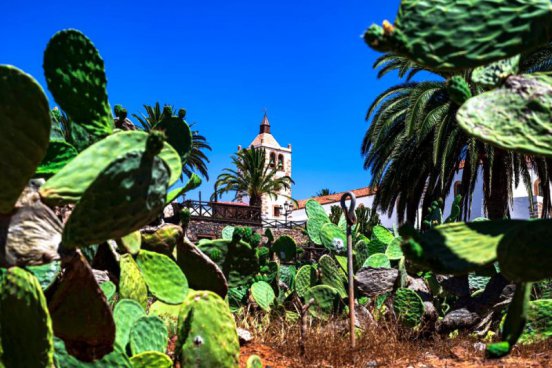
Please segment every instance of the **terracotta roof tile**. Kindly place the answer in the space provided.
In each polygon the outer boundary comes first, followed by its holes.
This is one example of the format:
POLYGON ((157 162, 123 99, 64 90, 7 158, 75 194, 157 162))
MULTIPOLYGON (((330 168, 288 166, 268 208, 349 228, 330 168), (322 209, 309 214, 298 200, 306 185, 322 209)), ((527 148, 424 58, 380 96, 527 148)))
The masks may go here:
MULTIPOLYGON (((305 208, 306 202, 311 199, 313 199, 322 205, 332 203, 337 203, 340 201, 341 197, 345 192, 342 192, 329 195, 310 198, 298 201, 298 205, 297 209, 305 208)), ((356 189, 351 191, 357 198, 369 196, 375 194, 377 189, 368 187, 356 189)))

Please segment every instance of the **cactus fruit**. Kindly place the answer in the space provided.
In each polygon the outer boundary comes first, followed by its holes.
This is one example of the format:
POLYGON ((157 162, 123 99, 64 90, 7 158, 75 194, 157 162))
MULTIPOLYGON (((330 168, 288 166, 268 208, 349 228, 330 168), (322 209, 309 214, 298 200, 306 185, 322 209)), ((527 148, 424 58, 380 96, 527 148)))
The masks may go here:
POLYGON ((160 318, 164 323, 168 331, 170 337, 177 333, 178 317, 179 312, 182 304, 175 305, 167 304, 157 300, 150 306, 148 314, 150 316, 156 316, 160 318))
POLYGON ((0 156, 8 159, 3 159, 0 168, 1 175, 0 184, 0 214, 7 214, 11 212, 21 193, 27 185, 29 180, 34 175, 35 170, 46 154, 48 145, 51 126, 49 109, 47 99, 41 87, 31 76, 12 66, 1 65, 0 70, 0 126, 2 133, 0 137, 0 156))
POLYGON ((106 298, 95 279, 91 268, 82 255, 75 252, 72 257, 66 261, 62 277, 49 301, 48 305, 52 319, 55 335, 64 340, 68 352, 83 361, 90 361, 98 359, 112 351, 115 338, 115 326, 111 310, 106 298))
POLYGON ((103 368, 107 367, 112 368, 135 368, 131 363, 123 348, 117 345, 115 345, 112 352, 103 356, 102 358, 91 362, 86 362, 78 360, 77 358, 67 352, 64 342, 58 338, 54 338, 55 355, 54 358, 56 367, 71 368, 103 368))
POLYGON ((36 170, 35 175, 41 177, 43 176, 48 177, 57 173, 67 164, 78 155, 78 151, 70 144, 63 139, 54 139, 50 140, 46 154, 42 161, 40 163, 36 170))
POLYGON ((387 51, 392 50, 411 59, 417 63, 434 70, 456 70, 472 68, 498 60, 507 58, 547 43, 552 35, 552 13, 549 0, 490 0, 468 1, 446 0, 402 0, 394 27, 387 23, 383 28, 371 26, 363 37, 370 46, 379 51, 387 51))
POLYGON ((141 232, 138 230, 128 234, 117 240, 118 249, 120 253, 128 253, 134 255, 138 254, 139 250, 140 250, 142 241, 142 237, 141 232))
POLYGON ((104 294, 108 303, 111 304, 115 295, 116 291, 116 286, 113 282, 109 281, 106 281, 99 284, 100 288, 104 294))
POLYGON ((184 235, 182 227, 174 224, 167 223, 156 229, 154 233, 142 232, 142 248, 147 250, 152 251, 170 256, 172 255, 177 243, 184 235))
POLYGON ((323 246, 327 249, 332 252, 341 253, 346 251, 346 236, 342 229, 341 229, 336 225, 332 223, 325 223, 322 227, 319 233, 320 238, 323 246))
POLYGON ((297 246, 293 238, 286 235, 282 235, 273 244, 270 250, 277 255, 281 262, 289 262, 294 260, 296 255, 296 250, 297 246))
POLYGON ((247 360, 246 364, 246 368, 263 368, 263 365, 260 357, 256 355, 251 355, 247 360))
POLYGON ((316 271, 313 266, 309 265, 303 265, 297 272, 295 279, 295 287, 297 295, 305 299, 307 294, 308 290, 315 286, 317 283, 317 275, 316 271))
POLYGON ((150 292, 158 299, 169 304, 179 304, 183 302, 185 297, 188 292, 188 282, 184 274, 175 262, 165 255, 144 250, 140 250, 136 260, 139 267, 150 292))
POLYGON ((119 293, 121 299, 131 299, 137 301, 144 309, 147 306, 148 296, 146 283, 138 266, 130 254, 125 254, 120 257, 120 268, 119 293))
POLYGON ((158 316, 145 316, 147 317, 142 317, 135 322, 131 328, 129 338, 130 349, 133 355, 139 354, 148 351, 157 351, 163 353, 167 350, 169 336, 168 335, 168 331, 163 321, 158 316))
MULTIPOLYGON (((538 281, 552 277, 552 269, 549 262, 552 258, 552 249, 549 245, 549 239, 551 238, 552 220, 535 220, 533 221, 523 221, 521 225, 511 230, 503 236, 497 250, 499 263, 501 272, 506 278, 517 282, 538 281)), ((482 222, 489 224, 493 222, 482 222)))
POLYGON ((451 100, 459 106, 460 106, 467 100, 472 97, 472 93, 469 85, 467 81, 462 77, 458 75, 455 75, 448 79, 446 85, 448 94, 451 100))
POLYGON ((37 279, 42 288, 43 291, 45 291, 55 282, 61 271, 61 261, 54 261, 43 265, 31 266, 27 266, 26 270, 32 273, 37 279))
POLYGON ((209 291, 190 292, 180 311, 179 320, 178 337, 175 354, 182 368, 202 367, 238 368, 239 364, 239 343, 235 323, 227 304, 216 294, 209 291))
POLYGON ((33 275, 18 267, 13 267, 8 269, 0 285, 0 340, 2 344, 3 355, 0 357, 7 368, 14 367, 51 367, 53 363, 53 334, 52 325, 45 298, 38 281, 33 275))
POLYGON ((182 237, 177 243, 177 263, 185 274, 191 288, 197 290, 209 290, 215 292, 224 299, 228 291, 228 286, 225 275, 215 262, 211 259, 185 237, 182 237))
POLYGON ((232 240, 234 231, 234 227, 232 226, 225 226, 222 231, 222 239, 228 240, 232 240))
POLYGON ((107 98, 106 84, 107 84, 104 67, 104 62, 93 44, 85 35, 78 31, 69 29, 58 32, 50 39, 44 54, 44 70, 48 87, 60 107, 70 116, 71 120, 80 125, 92 136, 100 138, 111 134, 113 129, 113 120, 110 107, 107 98))
POLYGON ((338 291, 340 297, 345 298, 348 296, 345 286, 347 278, 344 272, 331 256, 327 255, 323 255, 319 260, 320 275, 322 283, 331 287, 338 291))
POLYGON ((519 68, 520 54, 510 58, 499 60, 488 65, 481 66, 474 69, 471 76, 473 82, 486 89, 498 87, 505 79, 511 75, 517 75, 519 68))
POLYGON ((315 317, 323 320, 327 320, 334 314, 335 314, 339 306, 340 295, 338 291, 332 287, 327 285, 317 285, 308 290, 305 295, 305 300, 308 301, 314 298, 314 304, 309 309, 309 314, 315 317))
POLYGON ((253 283, 250 290, 251 296, 260 308, 267 312, 271 311, 271 306, 274 302, 275 298, 274 292, 271 286, 266 282, 262 281, 258 281, 253 283))
POLYGON ((552 130, 552 77, 545 75, 535 75, 510 76, 505 81, 503 87, 476 96, 465 103, 459 110, 457 114, 457 120, 460 126, 469 134, 483 141, 506 150, 552 157, 552 135, 548 133, 552 130))
POLYGON ((9 265, 38 265, 50 262, 59 258, 58 249, 60 243, 63 226, 53 211, 41 202, 38 194, 28 187, 27 187, 21 197, 17 204, 15 213, 10 217, 5 246, 5 254, 0 253, 0 264, 5 263, 9 265))
MULTIPOLYGON (((111 135, 94 144, 82 152, 42 186, 40 188, 39 192, 43 200, 50 205, 55 205, 78 202, 83 194, 102 172, 117 158, 131 152, 145 150, 149 134, 144 132, 136 131, 128 131, 111 135)), ((170 169, 170 175, 169 186, 178 181, 181 174, 182 165, 179 155, 166 141, 159 155, 170 169)))
POLYGON ((201 185, 202 181, 200 177, 193 172, 186 184, 182 187, 177 188, 170 191, 167 195, 166 203, 171 203, 179 197, 187 192, 195 189, 201 185))
POLYGON ((156 156, 150 157, 148 151, 144 153, 132 152, 120 157, 112 162, 98 177, 83 194, 81 199, 74 209, 65 226, 62 240, 64 248, 70 248, 103 242, 109 239, 116 239, 140 228, 149 223, 159 215, 164 207, 166 191, 168 186, 168 170, 162 159, 156 156))
POLYGON ((382 253, 376 253, 372 255, 364 262, 364 263, 362 267, 383 268, 391 268, 391 264, 390 261, 386 255, 382 253))
POLYGON ((385 254, 389 260, 394 261, 400 260, 403 256, 404 256, 401 247, 402 239, 400 236, 393 239, 385 251, 385 254))
POLYGON ((116 344, 124 349, 128 343, 131 329, 135 322, 142 317, 146 316, 146 313, 140 304, 134 300, 126 299, 120 299, 113 310, 113 316, 116 326, 116 344))
POLYGON ((131 365, 132 363, 132 368, 172 368, 173 364, 172 360, 166 354, 155 351, 149 351, 134 355, 130 359, 131 365))
POLYGON ((395 312, 400 321, 406 326, 413 328, 417 327, 421 323, 425 308, 423 301, 417 293, 411 289, 399 288, 396 292, 394 297, 393 306, 395 312))
POLYGON ((326 224, 331 222, 323 207, 319 203, 311 199, 307 201, 305 207, 306 213, 308 217, 307 226, 306 225, 308 236, 312 242, 318 245, 322 245, 322 241, 320 237, 321 228, 326 224))

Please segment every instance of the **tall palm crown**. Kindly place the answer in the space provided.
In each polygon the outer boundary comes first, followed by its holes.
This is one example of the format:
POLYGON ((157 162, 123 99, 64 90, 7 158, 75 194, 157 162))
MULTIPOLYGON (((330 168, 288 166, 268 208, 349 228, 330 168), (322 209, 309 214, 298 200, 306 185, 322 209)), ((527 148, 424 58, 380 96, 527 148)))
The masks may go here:
MULTIPOLYGON (((364 167, 372 172, 371 185, 379 187, 373 204, 389 214, 396 210, 400 222, 407 221, 414 223, 420 204, 423 210, 427 209, 432 201, 440 197, 445 199, 453 184, 454 176, 462 164, 463 214, 468 218, 472 197, 478 176, 482 175, 485 206, 489 218, 501 218, 509 216, 508 206, 513 196, 513 185, 517 186, 522 180, 526 185, 531 196, 530 169, 534 168, 543 183, 552 181, 547 170, 552 160, 507 152, 483 143, 465 134, 458 125, 455 118, 459 105, 449 94, 446 83, 454 75, 448 74, 439 74, 426 70, 403 57, 387 54, 377 60, 373 67, 380 68, 379 77, 396 70, 401 78, 406 76, 406 81, 388 89, 378 96, 368 110, 367 117, 371 122, 362 143, 361 152, 364 158, 364 167), (435 81, 411 82, 411 78, 422 70, 433 75, 435 81)), ((534 72, 548 68, 552 64, 544 62, 543 51, 526 56, 522 57, 521 67, 523 71, 534 72)), ((548 216, 551 209, 549 186, 545 185, 543 196, 543 216, 548 216)), ((471 70, 461 76, 467 81, 472 94, 482 93, 482 89, 470 80, 471 70)))
MULTIPOLYGON (((198 173, 206 179, 209 180, 207 165, 210 161, 206 155, 205 151, 212 151, 211 147, 208 143, 206 137, 200 134, 198 130, 192 130, 192 150, 182 168, 182 173, 189 177, 190 177, 192 173, 198 173)), ((140 114, 142 115, 133 114, 133 116, 138 122, 141 129, 145 131, 149 131, 153 129, 156 124, 163 120, 164 116, 164 111, 159 102, 156 102, 154 106, 148 105, 143 105, 146 114, 140 114)), ((171 106, 169 111, 175 111, 175 109, 171 106)), ((190 124, 190 128, 194 127, 194 123, 190 124)))
POLYGON ((315 193, 314 196, 317 197, 331 195, 336 193, 328 188, 322 188, 322 189, 315 193))
POLYGON ((230 192, 235 192, 236 198, 245 193, 249 198, 249 203, 252 207, 261 205, 262 196, 266 194, 273 198, 277 197, 283 189, 289 189, 294 182, 289 176, 277 176, 278 170, 267 165, 266 156, 266 152, 264 148, 258 148, 253 147, 239 151, 237 154, 232 156, 232 162, 235 169, 226 168, 218 177, 215 183, 212 199, 215 199, 222 194, 230 192))

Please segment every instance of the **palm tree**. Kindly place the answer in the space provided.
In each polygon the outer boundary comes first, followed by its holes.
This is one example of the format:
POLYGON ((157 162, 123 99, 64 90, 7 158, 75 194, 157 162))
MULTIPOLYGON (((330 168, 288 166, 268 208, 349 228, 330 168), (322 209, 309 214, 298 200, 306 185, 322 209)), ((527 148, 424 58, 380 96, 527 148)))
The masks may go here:
MULTIPOLYGON (((509 216, 508 205, 512 199, 513 186, 523 181, 531 192, 530 168, 535 169, 543 182, 549 182, 548 168, 552 160, 508 152, 483 143, 465 134, 459 127, 455 118, 459 105, 451 99, 447 91, 447 80, 453 75, 439 74, 426 70, 436 81, 410 82, 410 78, 423 69, 407 59, 388 53, 376 61, 375 67, 381 67, 380 77, 394 70, 398 71, 400 76, 407 76, 407 81, 388 89, 378 96, 369 108, 366 119, 372 121, 362 143, 361 152, 364 158, 364 167, 371 170, 373 176, 370 185, 378 188, 373 205, 390 214, 396 209, 399 221, 414 222, 420 205, 425 212, 433 200, 447 196, 453 183, 454 176, 462 163, 463 212, 465 217, 469 217, 472 196, 478 176, 482 176, 487 214, 488 218, 503 218, 509 216)), ((543 213, 547 216, 551 208, 549 188, 545 186, 547 192, 544 196, 543 213)), ((471 71, 461 74, 469 83, 472 94, 480 93, 481 89, 470 81, 471 71)))
POLYGON ((330 195, 335 194, 335 192, 327 188, 323 188, 314 194, 314 197, 317 197, 330 195))
MULTIPOLYGON (((190 177, 193 172, 197 173, 204 177, 207 180, 209 180, 207 165, 210 161, 206 155, 205 151, 212 151, 211 147, 208 143, 205 136, 201 135, 198 130, 192 130, 192 149, 182 169, 183 174, 190 177)), ((145 113, 140 115, 134 114, 133 115, 142 130, 147 131, 154 129, 156 124, 163 120, 165 114, 172 114, 175 110, 173 106, 167 105, 162 109, 160 103, 156 102, 154 106, 147 105, 143 105, 145 113)), ((189 128, 192 128, 196 123, 192 123, 189 128)), ((185 111, 184 110, 183 115, 185 115, 185 111)))
POLYGON ((224 193, 235 192, 235 199, 244 194, 249 197, 249 202, 250 206, 261 206, 262 195, 268 195, 275 199, 283 189, 290 189, 294 181, 288 176, 277 176, 278 172, 277 169, 266 164, 266 152, 264 148, 252 148, 242 150, 232 156, 232 162, 235 169, 226 168, 218 177, 215 183, 212 198, 214 200, 224 193))

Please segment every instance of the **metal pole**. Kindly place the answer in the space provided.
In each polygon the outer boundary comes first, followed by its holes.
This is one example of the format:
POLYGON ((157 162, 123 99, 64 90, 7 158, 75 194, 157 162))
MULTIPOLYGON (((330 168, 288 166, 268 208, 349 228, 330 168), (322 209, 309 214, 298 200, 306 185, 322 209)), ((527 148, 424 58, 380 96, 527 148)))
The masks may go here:
POLYGON ((347 223, 347 229, 346 233, 347 237, 347 257, 348 279, 348 294, 349 308, 350 330, 350 338, 351 348, 354 348, 356 344, 355 327, 355 315, 354 284, 353 256, 352 241, 352 227, 357 221, 355 213, 356 199, 355 195, 351 192, 346 192, 341 198, 341 204, 347 223), (347 209, 346 200, 350 197, 350 205, 347 209))

